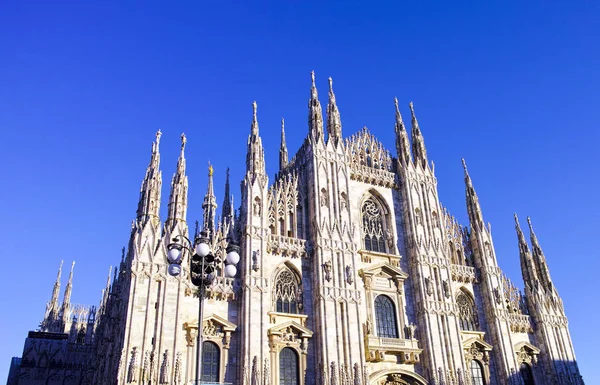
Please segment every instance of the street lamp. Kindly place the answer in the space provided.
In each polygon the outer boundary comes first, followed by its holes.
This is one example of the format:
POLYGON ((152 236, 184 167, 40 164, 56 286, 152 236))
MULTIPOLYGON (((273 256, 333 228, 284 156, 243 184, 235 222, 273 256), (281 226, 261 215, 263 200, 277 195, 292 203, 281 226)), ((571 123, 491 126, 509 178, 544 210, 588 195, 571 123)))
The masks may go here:
MULTIPOLYGON (((202 231, 199 238, 198 236, 193 245, 189 238, 182 235, 173 238, 173 242, 167 246, 167 258, 169 262, 168 273, 172 276, 178 276, 181 272, 181 263, 183 259, 183 255, 186 250, 192 255, 190 259, 190 277, 192 284, 198 287, 199 308, 198 317, 197 354, 196 371, 195 376, 197 385, 201 383, 202 348, 203 340, 202 333, 204 300, 206 289, 211 286, 215 278, 215 258, 209 245, 209 240, 207 231, 202 231)), ((224 272, 225 276, 232 279, 237 273, 236 266, 240 259, 240 248, 230 237, 226 256, 224 272)))

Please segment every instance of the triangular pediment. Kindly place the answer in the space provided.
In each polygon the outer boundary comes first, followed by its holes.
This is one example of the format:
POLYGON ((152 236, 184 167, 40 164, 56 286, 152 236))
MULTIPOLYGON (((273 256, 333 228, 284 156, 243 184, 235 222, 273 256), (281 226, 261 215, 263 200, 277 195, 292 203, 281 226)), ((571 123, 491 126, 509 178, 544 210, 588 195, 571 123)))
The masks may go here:
POLYGON ((377 265, 366 268, 360 270, 360 274, 363 276, 371 276, 376 275, 393 278, 397 277, 403 280, 409 277, 407 274, 397 267, 395 267, 387 263, 382 263, 377 265))
POLYGON ((480 350, 489 351, 493 350, 493 346, 489 344, 477 336, 476 336, 469 338, 462 342, 463 348, 468 348, 474 345, 480 350))
MULTIPOLYGON (((236 325, 229 321, 225 319, 214 314, 213 314, 203 318, 203 323, 213 322, 212 323, 220 326, 223 331, 233 332, 237 329, 237 325, 236 325)), ((197 321, 187 322, 184 324, 184 328, 197 329, 198 327, 198 323, 197 321)))
POLYGON ((293 321, 288 321, 281 324, 274 326, 268 330, 268 335, 279 335, 285 333, 290 329, 294 332, 298 334, 302 337, 311 337, 313 334, 313 332, 307 328, 293 321))
POLYGON ((540 349, 528 342, 522 341, 524 342, 520 342, 515 345, 515 351, 519 351, 523 349, 524 348, 532 354, 536 355, 540 353, 540 349))

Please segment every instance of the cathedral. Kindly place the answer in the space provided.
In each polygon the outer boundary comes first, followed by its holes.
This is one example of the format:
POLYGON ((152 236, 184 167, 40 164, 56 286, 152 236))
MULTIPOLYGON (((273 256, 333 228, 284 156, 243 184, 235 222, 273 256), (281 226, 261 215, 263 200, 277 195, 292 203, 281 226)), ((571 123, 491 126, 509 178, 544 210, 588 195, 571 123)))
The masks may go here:
POLYGON ((325 117, 320 102, 313 72, 308 107, 308 130, 298 152, 289 158, 282 119, 278 171, 273 179, 267 175, 256 102, 253 106, 240 204, 236 210, 230 190, 229 171, 219 214, 213 186, 213 169, 209 168, 203 222, 191 229, 187 221, 188 189, 184 134, 176 170, 171 182, 166 220, 161 220, 160 130, 152 144, 150 161, 142 182, 135 219, 119 266, 110 273, 98 307, 71 305, 73 263, 62 300, 59 304, 62 264, 40 327, 28 335, 21 358, 13 359, 8 384, 186 385, 196 383, 197 335, 202 332, 201 384, 268 385, 582 385, 562 300, 552 281, 546 258, 528 217, 528 241, 515 214, 516 242, 524 284, 523 293, 503 274, 495 252, 490 223, 486 223, 474 185, 463 159, 468 225, 460 225, 440 202, 433 162, 428 159, 425 141, 411 102, 409 129, 395 103, 395 153, 389 151, 365 127, 345 139, 331 78, 325 117), (199 320, 199 291, 190 281, 190 252, 184 252, 181 275, 171 276, 168 271, 167 247, 176 238, 196 238, 200 232, 207 234, 215 263, 215 277, 203 297, 203 317, 199 320), (230 278, 225 274, 226 250, 233 242, 242 248, 236 276, 230 278))

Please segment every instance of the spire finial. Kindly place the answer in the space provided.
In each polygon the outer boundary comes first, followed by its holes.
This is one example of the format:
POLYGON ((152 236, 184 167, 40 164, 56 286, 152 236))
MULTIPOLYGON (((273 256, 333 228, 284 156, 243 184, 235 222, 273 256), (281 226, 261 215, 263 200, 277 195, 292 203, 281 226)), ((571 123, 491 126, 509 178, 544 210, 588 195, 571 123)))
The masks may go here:
POLYGON ((312 87, 316 87, 315 84, 315 71, 313 70, 312 69, 311 74, 312 87))
POLYGON ((333 93, 333 87, 332 82, 333 84, 332 77, 330 77, 328 78, 329 84, 329 91, 333 93))
POLYGON ((61 260, 59 267, 58 273, 57 276, 57 281, 59 281, 61 276, 63 264, 64 260, 61 260))
POLYGON ((399 105, 397 97, 394 97, 394 101, 397 114, 398 112, 399 114, 399 105))
POLYGON ((257 119, 257 105, 256 101, 253 101, 253 118, 255 122, 257 119))
POLYGON ((182 133, 181 136, 181 149, 182 153, 183 153, 185 146, 187 142, 187 139, 185 133, 182 133))
POLYGON ((533 234, 534 232, 531 220, 531 219, 528 215, 527 219, 528 225, 531 233, 533 234))
MULTIPOLYGON (((462 163, 465 174, 466 175, 468 175, 468 172, 466 162, 464 158, 461 158, 462 163)), ((516 217, 516 212, 515 215, 516 217)))
POLYGON ((159 145, 162 134, 161 130, 159 128, 156 133, 156 141, 155 141, 158 148, 158 144, 159 145))
POLYGON ((209 160, 208 167, 208 176, 211 177, 213 176, 214 172, 213 166, 212 165, 209 160))

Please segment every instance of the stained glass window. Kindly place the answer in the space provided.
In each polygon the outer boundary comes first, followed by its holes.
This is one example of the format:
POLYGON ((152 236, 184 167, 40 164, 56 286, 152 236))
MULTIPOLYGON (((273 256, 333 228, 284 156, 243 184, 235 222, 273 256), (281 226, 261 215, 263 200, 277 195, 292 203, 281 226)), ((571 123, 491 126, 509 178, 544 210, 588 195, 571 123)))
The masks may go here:
POLYGON ((362 207, 362 228, 364 237, 365 249, 367 250, 384 253, 387 252, 386 247, 384 225, 384 218, 381 207, 372 198, 368 198, 364 203, 362 207))
POLYGON ((485 385, 483 374, 483 370, 481 365, 478 361, 474 360, 472 360, 470 369, 471 371, 471 375, 472 385, 485 385))
POLYGON ((395 308, 393 301, 388 296, 380 295, 375 298, 375 310, 377 334, 379 337, 392 338, 398 338, 398 331, 395 308))
POLYGON ((291 348, 285 348, 281 350, 279 358, 279 371, 280 385, 299 385, 298 374, 298 356, 296 352, 291 348))
POLYGON ((220 354, 219 347, 215 343, 208 341, 204 341, 202 347, 202 381, 207 382, 219 382, 219 374, 220 354))
POLYGON ((294 314, 298 313, 298 301, 299 293, 298 286, 299 284, 293 272, 286 268, 284 268, 279 274, 276 279, 274 287, 275 308, 277 312, 290 313, 294 314))
POLYGON ((479 325, 478 317, 474 302, 467 294, 461 292, 457 295, 456 300, 459 310, 459 318, 460 326, 462 330, 467 330, 474 331, 478 329, 479 325))

